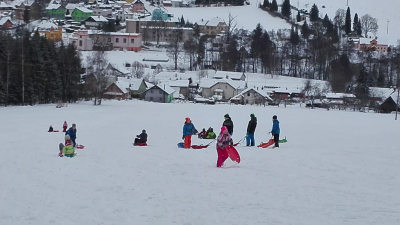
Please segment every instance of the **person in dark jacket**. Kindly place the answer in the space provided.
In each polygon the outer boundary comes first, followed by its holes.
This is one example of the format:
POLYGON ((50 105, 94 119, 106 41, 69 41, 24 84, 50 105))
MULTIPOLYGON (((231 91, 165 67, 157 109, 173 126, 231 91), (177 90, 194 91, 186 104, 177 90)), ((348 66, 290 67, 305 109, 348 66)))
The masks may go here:
POLYGON ((250 114, 250 118, 251 118, 248 124, 246 138, 246 145, 249 146, 255 146, 255 142, 254 135, 257 124, 257 119, 254 114, 250 114))
POLYGON ((203 139, 207 138, 206 137, 206 131, 204 127, 203 130, 198 134, 198 138, 203 139))
POLYGON ((136 136, 138 138, 135 138, 134 143, 135 146, 139 144, 137 143, 143 143, 141 144, 147 143, 147 139, 148 135, 147 136, 146 130, 142 130, 142 133, 136 136))
POLYGON ((279 141, 280 129, 279 122, 276 115, 274 115, 273 118, 273 126, 271 132, 271 133, 274 137, 274 140, 275 146, 272 148, 279 147, 279 141))
POLYGON ((48 132, 53 132, 54 131, 52 126, 50 126, 48 132))
POLYGON ((233 126, 234 128, 233 122, 230 117, 229 114, 225 114, 224 117, 225 119, 222 126, 223 126, 227 127, 228 131, 228 132, 232 137, 233 133, 233 126))
POLYGON ((76 124, 72 124, 72 127, 68 129, 66 133, 65 134, 65 135, 69 135, 71 141, 72 141, 74 149, 76 146, 76 132, 77 134, 76 124))

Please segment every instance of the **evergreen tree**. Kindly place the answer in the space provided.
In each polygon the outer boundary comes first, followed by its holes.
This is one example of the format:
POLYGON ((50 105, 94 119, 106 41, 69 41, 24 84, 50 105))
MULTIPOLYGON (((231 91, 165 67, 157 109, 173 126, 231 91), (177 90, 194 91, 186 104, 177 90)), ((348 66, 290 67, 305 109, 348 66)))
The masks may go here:
POLYGON ((251 53, 255 59, 260 57, 261 49, 260 50, 261 42, 261 37, 263 34, 263 30, 260 24, 259 22, 256 27, 253 31, 252 34, 251 49, 251 53))
POLYGON ((290 0, 284 0, 282 4, 281 11, 282 15, 287 18, 290 18, 291 14, 291 9, 290 0))
POLYGON ((300 11, 298 11, 298 13, 296 17, 297 22, 301 22, 301 18, 300 11))
POLYGON ((25 23, 29 23, 30 21, 30 10, 28 9, 24 9, 23 20, 25 23))
POLYGON ((292 27, 291 32, 290 39, 290 43, 294 46, 295 46, 299 45, 300 41, 300 38, 298 34, 298 31, 293 29, 292 27))
POLYGON ((270 9, 271 11, 276 12, 278 11, 278 5, 276 0, 273 0, 271 4, 270 9))
POLYGON ((301 32, 304 39, 308 40, 309 36, 311 35, 311 31, 308 25, 306 20, 305 20, 301 28, 301 32))
POLYGON ((310 21, 314 22, 319 20, 319 10, 316 4, 313 4, 313 5, 310 11, 310 21))
POLYGON ((348 86, 352 80, 354 75, 352 70, 350 61, 347 55, 346 54, 342 54, 339 58, 340 59, 333 60, 331 64, 331 74, 330 81, 329 81, 333 92, 337 92, 341 93, 346 92, 346 90, 348 86))
POLYGON ((345 30, 346 34, 350 34, 351 32, 351 17, 350 8, 348 7, 347 9, 345 21, 345 30))
POLYGON ((263 8, 265 8, 270 7, 270 3, 269 0, 264 0, 262 7, 263 8))
POLYGON ((365 70, 365 69, 364 65, 360 70, 359 75, 356 81, 357 83, 357 85, 355 89, 355 94, 358 99, 365 100, 369 97, 370 93, 370 90, 368 84, 368 74, 365 70))
POLYGON ((353 29, 356 33, 356 28, 359 22, 358 14, 356 12, 353 20, 353 29))
POLYGON ((181 28, 182 27, 186 26, 185 25, 185 21, 183 16, 182 14, 180 21, 181 28))
POLYGON ((267 31, 264 31, 261 36, 260 39, 260 56, 261 62, 265 72, 266 70, 266 68, 270 68, 272 55, 271 52, 271 47, 272 43, 270 39, 269 35, 267 31))
POLYGON ((327 14, 326 14, 323 20, 323 24, 325 28, 326 27, 327 28, 330 23, 331 23, 329 18, 327 14))

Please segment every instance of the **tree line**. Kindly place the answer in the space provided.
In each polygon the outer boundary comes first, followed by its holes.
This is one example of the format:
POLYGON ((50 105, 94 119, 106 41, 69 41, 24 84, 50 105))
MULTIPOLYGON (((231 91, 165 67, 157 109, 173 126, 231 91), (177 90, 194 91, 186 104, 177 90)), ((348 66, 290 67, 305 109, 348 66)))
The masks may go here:
POLYGON ((66 45, 61 44, 58 46, 52 41, 45 38, 37 32, 32 33, 26 30, 23 30, 13 35, 5 31, 0 31, 0 104, 5 106, 12 105, 33 105, 39 103, 69 102, 77 100, 80 89, 81 77, 82 72, 80 55, 73 45, 66 45))

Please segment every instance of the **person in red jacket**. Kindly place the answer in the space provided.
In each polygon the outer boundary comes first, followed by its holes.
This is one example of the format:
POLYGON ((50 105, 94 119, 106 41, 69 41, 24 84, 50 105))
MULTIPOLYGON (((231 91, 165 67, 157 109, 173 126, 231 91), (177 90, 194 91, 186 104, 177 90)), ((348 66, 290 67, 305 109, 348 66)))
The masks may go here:
POLYGON ((63 132, 67 132, 66 131, 68 127, 68 125, 66 121, 64 121, 63 128, 63 132))
POLYGON ((222 167, 223 164, 228 157, 229 157, 227 151, 226 152, 226 147, 230 145, 233 145, 233 141, 230 134, 229 135, 228 128, 224 126, 221 129, 221 131, 217 139, 217 146, 216 144, 218 157, 217 162, 217 167, 222 167))

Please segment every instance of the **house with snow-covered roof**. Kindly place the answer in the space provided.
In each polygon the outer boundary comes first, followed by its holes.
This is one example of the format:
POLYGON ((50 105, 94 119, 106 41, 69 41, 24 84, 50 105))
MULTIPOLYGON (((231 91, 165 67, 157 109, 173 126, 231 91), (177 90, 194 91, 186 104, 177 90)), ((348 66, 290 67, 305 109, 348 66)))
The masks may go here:
POLYGON ((379 110, 383 113, 390 113, 397 110, 400 111, 400 102, 399 95, 398 91, 395 90, 379 107, 379 110))
POLYGON ((66 9, 63 5, 54 3, 55 2, 51 2, 46 8, 46 13, 49 18, 53 18, 56 19, 61 20, 65 19, 66 9))
POLYGON ((5 29, 10 29, 13 25, 12 21, 11 23, 11 19, 10 17, 6 17, 4 18, 0 18, 0 30, 5 29))
POLYGON ((93 11, 88 9, 84 7, 77 7, 79 8, 75 8, 71 14, 72 19, 76 22, 80 22, 85 20, 93 15, 93 11))
POLYGON ((206 21, 202 19, 202 20, 195 23, 195 25, 199 26, 201 33, 204 33, 210 35, 216 35, 225 33, 227 31, 228 27, 226 23, 222 18, 218 17, 215 17, 210 20, 206 21))
POLYGON ((104 17, 100 15, 96 15, 98 16, 92 16, 83 21, 85 22, 84 23, 87 28, 99 28, 103 26, 108 23, 108 20, 104 17))
POLYGON ((9 10, 13 10, 17 9, 11 4, 8 4, 5 2, 0 2, 0 12, 11 11, 9 10))
POLYGON ((230 100, 232 103, 241 104, 246 104, 255 105, 253 104, 259 105, 263 105, 267 102, 273 102, 273 100, 268 94, 268 93, 257 87, 256 88, 252 87, 248 88, 247 88, 241 92, 237 95, 231 98, 230 100))
POLYGON ((205 98, 209 98, 215 96, 215 98, 222 98, 223 100, 227 100, 237 95, 243 90, 246 88, 246 83, 243 81, 223 80, 209 79, 205 78, 200 80, 200 87, 201 95, 205 98))
POLYGON ((175 89, 171 88, 168 84, 160 84, 149 88, 145 91, 142 93, 142 97, 143 97, 145 101, 155 102, 166 103, 171 103, 174 98, 173 94, 175 93, 175 89))
POLYGON ((62 41, 62 27, 55 24, 55 23, 48 21, 42 21, 42 22, 38 24, 35 30, 36 30, 40 33, 38 34, 45 35, 46 39, 53 40, 54 42, 58 42, 62 41))
POLYGON ((103 97, 106 99, 128 99, 131 97, 131 93, 130 86, 129 82, 119 80, 114 82, 109 86, 107 87, 103 94, 103 97))
POLYGON ((357 39, 353 39, 354 47, 359 50, 362 51, 372 51, 387 52, 389 45, 388 46, 388 41, 382 38, 377 39, 369 38, 359 38, 357 39))
POLYGON ((41 7, 37 0, 26 0, 18 6, 16 7, 15 14, 15 19, 23 20, 25 11, 29 11, 29 14, 30 20, 37 20, 41 18, 41 7))
POLYGON ((238 81, 240 80, 244 81, 246 79, 246 75, 242 72, 235 72, 221 71, 217 71, 214 76, 213 78, 216 79, 229 79, 238 81))

